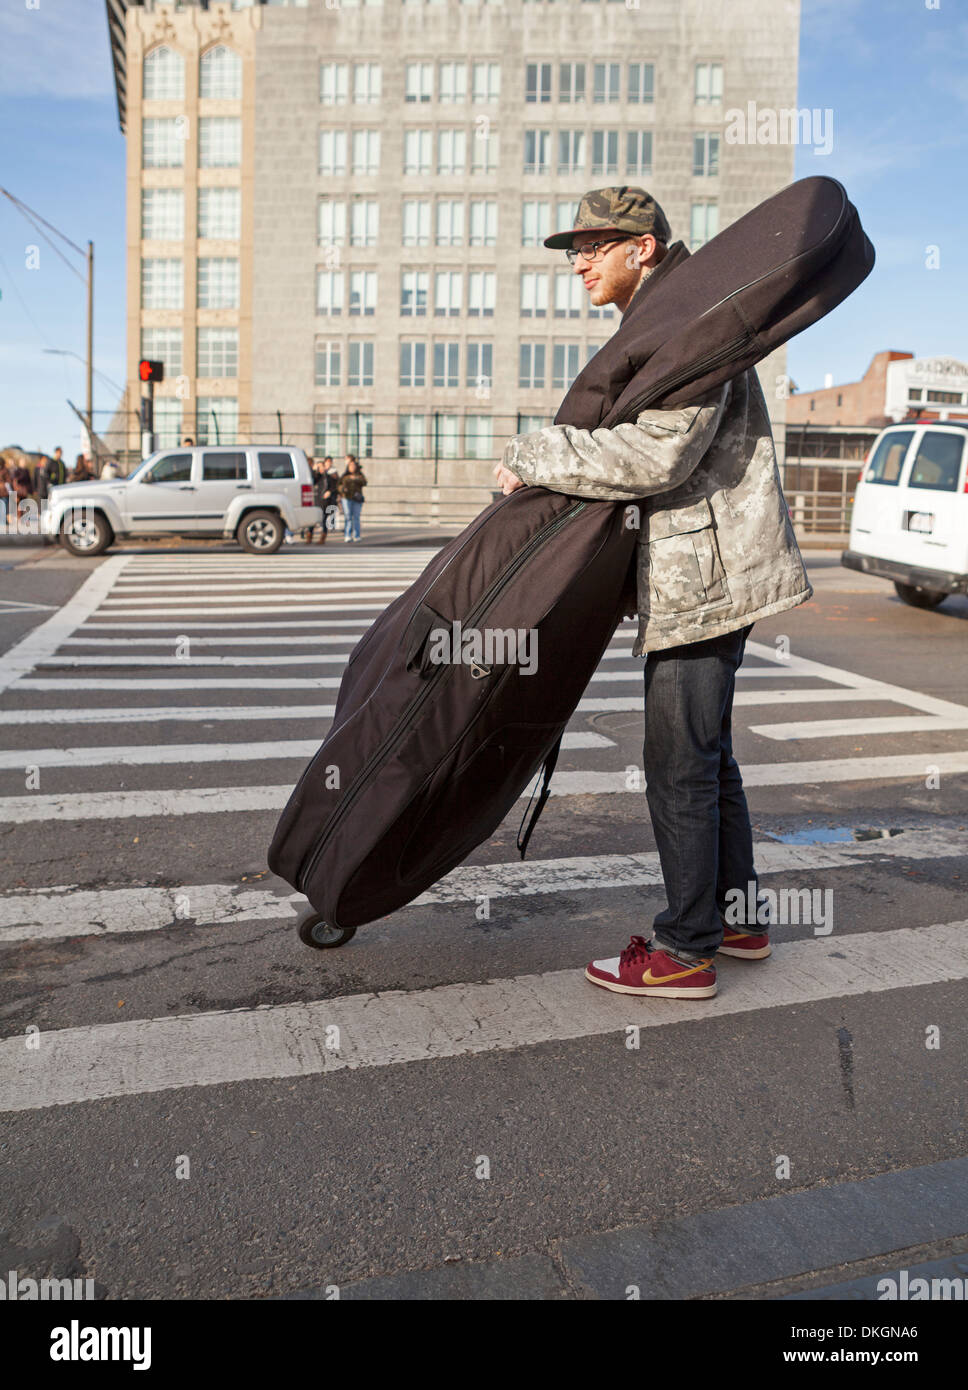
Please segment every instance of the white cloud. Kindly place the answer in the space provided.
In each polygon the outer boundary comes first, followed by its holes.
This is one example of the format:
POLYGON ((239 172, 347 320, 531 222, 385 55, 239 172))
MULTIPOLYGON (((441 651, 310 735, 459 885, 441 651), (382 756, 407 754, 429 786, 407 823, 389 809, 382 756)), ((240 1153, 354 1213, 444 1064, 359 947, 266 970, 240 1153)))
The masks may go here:
POLYGON ((36 0, 37 8, 28 8, 25 0, 4 0, 0 12, 0 86, 6 98, 43 96, 50 99, 101 100, 113 94, 113 77, 104 0, 36 0))

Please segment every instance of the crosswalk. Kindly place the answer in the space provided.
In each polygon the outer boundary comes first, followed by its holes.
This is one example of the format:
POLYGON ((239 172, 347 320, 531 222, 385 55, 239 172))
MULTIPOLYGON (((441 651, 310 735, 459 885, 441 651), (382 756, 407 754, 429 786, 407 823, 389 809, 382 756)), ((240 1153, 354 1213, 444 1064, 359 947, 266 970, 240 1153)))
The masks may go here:
MULTIPOLYGON (((107 822, 131 830, 147 819, 188 818, 201 829, 215 825, 225 846, 225 881, 97 889, 73 884, 70 863, 57 883, 9 888, 0 898, 0 948, 73 937, 128 937, 186 927, 199 934, 236 921, 290 921, 302 900, 283 885, 239 888, 230 859, 239 814, 278 812, 325 733, 348 654, 380 611, 417 577, 435 552, 421 547, 361 551, 329 545, 325 551, 264 558, 203 554, 119 554, 102 561, 69 602, 41 622, 0 660, 0 823, 12 837, 63 822, 107 822)), ((0 1042, 0 1110, 28 1109, 164 1089, 386 1064, 593 1035, 629 1022, 611 1001, 564 971, 413 991, 386 1004, 368 995, 54 1030, 33 1050, 16 1034, 0 1042), (320 1034, 335 1021, 347 1040, 342 1051, 328 1050, 320 1034), (368 1043, 356 1026, 367 1010, 368 1043)), ((749 788, 818 787, 941 777, 968 773, 968 707, 807 658, 765 641, 750 641, 736 690, 736 722, 763 741, 761 759, 742 763, 749 788)), ((812 936, 777 945, 773 969, 730 981, 713 1005, 687 1005, 689 1017, 784 1006, 824 996, 893 989, 902 981, 886 938, 908 941, 903 931, 838 935, 836 949, 812 936)), ((642 662, 631 657, 632 622, 619 629, 575 712, 551 787, 555 798, 590 797, 620 807, 645 790, 610 733, 590 719, 642 711, 642 662)), ((460 866, 405 910, 547 895, 607 894, 662 882, 655 853, 541 857, 460 866)), ((938 861, 968 855, 968 832, 912 830, 894 839, 796 845, 763 836, 756 847, 760 873, 807 875, 895 859, 938 861)), ((920 973, 905 984, 968 978, 968 922, 924 923, 916 931, 920 973)), ((642 1014, 643 1027, 673 1023, 685 1014, 642 1014)))

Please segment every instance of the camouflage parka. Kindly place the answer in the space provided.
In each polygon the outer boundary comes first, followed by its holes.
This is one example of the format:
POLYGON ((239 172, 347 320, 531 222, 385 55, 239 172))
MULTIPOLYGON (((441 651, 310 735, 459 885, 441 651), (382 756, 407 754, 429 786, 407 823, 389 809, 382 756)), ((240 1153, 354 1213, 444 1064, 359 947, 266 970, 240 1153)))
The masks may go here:
POLYGON ((525 482, 577 497, 629 502, 640 510, 629 519, 640 526, 637 549, 637 611, 639 623, 634 656, 721 635, 808 600, 812 593, 782 491, 767 408, 755 369, 749 369, 685 408, 644 409, 633 422, 588 431, 569 425, 554 425, 509 439, 503 454, 503 465, 525 482))

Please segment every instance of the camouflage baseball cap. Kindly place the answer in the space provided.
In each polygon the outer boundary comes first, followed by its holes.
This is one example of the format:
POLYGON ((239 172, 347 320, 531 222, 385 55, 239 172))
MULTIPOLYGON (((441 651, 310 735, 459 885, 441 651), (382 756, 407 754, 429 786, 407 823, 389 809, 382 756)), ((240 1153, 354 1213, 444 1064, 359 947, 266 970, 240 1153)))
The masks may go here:
POLYGON ((671 231, 664 212, 652 196, 641 188, 622 185, 593 190, 585 194, 580 201, 575 225, 571 230, 556 233, 544 239, 544 246, 555 249, 566 249, 571 246, 575 232, 586 231, 617 230, 635 236, 650 234, 663 243, 669 243, 671 231))

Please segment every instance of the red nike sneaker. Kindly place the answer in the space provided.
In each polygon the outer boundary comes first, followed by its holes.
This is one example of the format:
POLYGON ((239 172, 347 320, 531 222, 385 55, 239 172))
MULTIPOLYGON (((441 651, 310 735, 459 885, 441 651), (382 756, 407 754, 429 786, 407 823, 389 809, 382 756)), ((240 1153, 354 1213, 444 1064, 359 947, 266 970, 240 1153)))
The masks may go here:
POLYGON ((722 954, 749 960, 762 959, 770 955, 772 949, 769 943, 767 933, 751 934, 743 933, 724 925, 724 938, 717 952, 722 954))
POLYGON ((629 946, 622 951, 620 957, 590 962, 584 974, 592 983, 615 992, 634 995, 661 996, 679 999, 709 999, 717 993, 716 971, 712 956, 693 962, 681 961, 662 949, 653 946, 642 936, 632 936, 629 946))

